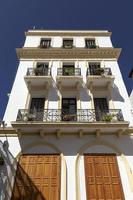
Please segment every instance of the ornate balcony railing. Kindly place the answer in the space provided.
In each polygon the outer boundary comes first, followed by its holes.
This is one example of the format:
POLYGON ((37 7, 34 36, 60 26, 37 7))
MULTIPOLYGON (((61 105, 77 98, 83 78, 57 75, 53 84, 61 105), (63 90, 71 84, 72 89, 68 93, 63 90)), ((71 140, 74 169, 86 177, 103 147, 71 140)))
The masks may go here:
POLYGON ((88 68, 87 71, 87 75, 94 75, 98 76, 105 75, 110 75, 111 77, 112 73, 110 68, 96 68, 98 69, 93 68, 95 69, 91 68, 93 69, 88 68))
POLYGON ((64 69, 62 68, 58 68, 57 71, 57 75, 60 76, 80 76, 81 74, 81 69, 79 68, 68 68, 70 67, 64 69))
POLYGON ((70 122, 89 123, 100 121, 105 122, 113 122, 124 121, 124 119, 121 110, 117 109, 114 110, 114 109, 103 111, 99 111, 92 109, 79 109, 75 112, 77 113, 67 113, 64 111, 60 109, 55 109, 39 110, 33 109, 35 110, 25 109, 20 109, 18 112, 17 118, 16 121, 24 122, 29 121, 38 121, 46 123, 46 122, 50 122, 52 123, 69 121, 70 122))
POLYGON ((28 67, 26 76, 50 76, 51 74, 51 70, 49 69, 45 69, 33 68, 29 68, 28 67))

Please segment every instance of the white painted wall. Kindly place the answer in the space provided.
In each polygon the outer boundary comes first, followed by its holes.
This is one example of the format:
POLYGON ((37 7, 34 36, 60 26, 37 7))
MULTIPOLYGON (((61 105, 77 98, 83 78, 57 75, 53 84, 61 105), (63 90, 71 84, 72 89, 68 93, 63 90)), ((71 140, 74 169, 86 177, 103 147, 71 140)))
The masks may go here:
POLYGON ((107 67, 111 68, 112 74, 115 76, 114 85, 112 89, 112 97, 114 105, 114 108, 117 109, 121 109, 125 120, 130 122, 130 126, 133 126, 133 118, 131 110, 132 110, 132 109, 129 97, 123 80, 117 61, 105 61, 105 67, 107 67))
POLYGON ((31 61, 21 61, 18 68, 17 74, 15 78, 15 79, 11 92, 8 103, 6 109, 5 114, 3 119, 7 124, 7 126, 10 126, 10 122, 16 120, 17 112, 18 114, 18 109, 23 109, 25 108, 26 100, 28 92, 26 85, 24 81, 24 76, 25 76, 27 72, 27 68, 33 66, 33 62, 31 61))
MULTIPOLYGON (((51 46, 56 48, 57 47, 62 47, 63 43, 63 38, 61 36, 49 37, 51 36, 27 36, 24 44, 24 47, 39 47, 41 39, 42 38, 47 38, 45 39, 51 38, 51 46)), ((85 38, 91 38, 95 38, 96 40, 96 44, 100 47, 112 47, 112 43, 111 42, 110 37, 100 37, 102 36, 96 37, 92 36, 92 37, 91 36, 87 37, 88 36, 84 37, 80 37, 82 36, 76 37, 69 37, 71 36, 67 37, 65 36, 64 38, 73 38, 73 45, 76 47, 85 47, 85 38)))
POLYGON ((133 89, 130 95, 130 101, 133 108, 133 89))
POLYGON ((110 37, 96 37, 97 42, 99 47, 112 47, 112 43, 110 37))

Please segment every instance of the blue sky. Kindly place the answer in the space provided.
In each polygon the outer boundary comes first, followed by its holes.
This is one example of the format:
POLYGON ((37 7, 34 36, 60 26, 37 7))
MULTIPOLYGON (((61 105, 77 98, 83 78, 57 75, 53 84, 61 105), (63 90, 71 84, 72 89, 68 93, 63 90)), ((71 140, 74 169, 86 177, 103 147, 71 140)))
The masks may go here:
MULTIPOLYGON (((10 93, 11 89, 15 76, 18 64, 18 61, 15 50, 16 47, 22 47, 25 39, 24 32, 36 26, 37 29, 43 28, 46 29, 68 29, 89 30, 105 29, 113 32, 112 39, 114 47, 119 47, 123 49, 119 61, 120 68, 129 94, 130 93, 133 85, 133 81, 128 78, 129 72, 133 66, 133 1, 129 0, 113 0, 109 1, 105 0, 2 0, 0 8, 0 69, 1 73, 0 82, 0 118, 2 118, 8 101, 7 93, 10 93)), ((17 99, 16 99, 14 103, 17 103, 17 99)))

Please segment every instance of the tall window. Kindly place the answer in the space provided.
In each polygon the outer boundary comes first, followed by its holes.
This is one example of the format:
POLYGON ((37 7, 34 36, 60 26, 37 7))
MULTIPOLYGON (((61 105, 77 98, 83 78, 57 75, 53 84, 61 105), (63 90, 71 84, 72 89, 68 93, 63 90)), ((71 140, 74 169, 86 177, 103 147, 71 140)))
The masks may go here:
POLYGON ((37 63, 37 65, 35 69, 35 75, 38 76, 45 76, 46 75, 47 77, 48 73, 48 63, 37 63))
POLYGON ((63 39, 63 48, 72 48, 73 46, 73 39, 63 39))
POLYGON ((44 108, 45 100, 44 98, 32 98, 31 101, 30 107, 30 111, 29 120, 42 121, 43 119, 44 108))
POLYGON ((74 64, 63 64, 63 75, 66 76, 73 76, 75 73, 75 69, 74 64))
POLYGON ((86 48, 96 48, 96 46, 95 39, 85 39, 85 44, 86 48))
POLYGON ((89 63, 89 69, 90 75, 101 75, 100 72, 100 68, 101 70, 100 65, 100 63, 96 62, 91 62, 93 63, 89 63))
POLYGON ((62 101, 62 120, 65 121, 76 121, 77 119, 77 114, 75 113, 77 113, 76 98, 63 98, 62 101))
POLYGON ((104 117, 105 114, 109 112, 109 110, 107 100, 106 98, 94 98, 94 104, 96 117, 96 121, 103 121, 104 117))
POLYGON ((51 44, 51 39, 41 39, 40 46, 42 48, 49 48, 51 44))

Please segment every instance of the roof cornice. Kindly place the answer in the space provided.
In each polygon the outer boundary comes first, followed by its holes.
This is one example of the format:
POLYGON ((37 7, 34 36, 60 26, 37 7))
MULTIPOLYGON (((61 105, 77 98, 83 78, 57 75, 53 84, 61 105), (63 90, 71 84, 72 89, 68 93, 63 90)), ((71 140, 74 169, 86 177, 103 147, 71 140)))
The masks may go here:
POLYGON ((103 31, 27 31, 29 32, 25 32, 25 36, 85 36, 83 37, 94 36, 92 37, 97 36, 108 36, 110 37, 112 33, 113 32, 103 31))
POLYGON ((69 59, 73 59, 77 58, 80 59, 97 58, 108 58, 114 59, 112 58, 118 59, 120 55, 121 51, 121 49, 119 48, 99 48, 95 49, 77 48, 70 49, 56 48, 43 49, 39 48, 17 48, 16 50, 18 58, 21 59, 21 58, 28 59, 38 59, 36 58, 44 59, 55 59, 53 58, 60 59, 65 59, 65 58, 69 59))

